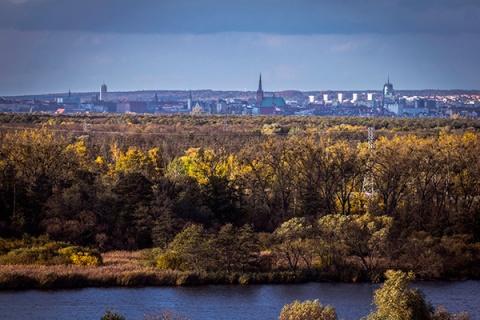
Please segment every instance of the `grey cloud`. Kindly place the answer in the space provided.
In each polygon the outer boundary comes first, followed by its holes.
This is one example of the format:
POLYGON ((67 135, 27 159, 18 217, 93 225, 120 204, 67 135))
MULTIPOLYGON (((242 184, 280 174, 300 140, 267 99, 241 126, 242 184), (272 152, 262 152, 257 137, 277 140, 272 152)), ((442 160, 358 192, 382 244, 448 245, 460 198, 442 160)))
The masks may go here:
POLYGON ((390 34, 413 33, 480 33, 480 25, 477 21, 480 11, 480 2, 472 0, 459 0, 454 2, 445 0, 367 0, 363 1, 351 0, 246 0, 227 1, 223 0, 145 0, 139 1, 123 0, 0 0, 0 28, 8 28, 22 30, 65 30, 118 33, 129 33, 170 34, 189 33, 199 34, 227 32, 257 32, 273 34, 354 34, 364 33, 390 34))
POLYGON ((265 90, 280 90, 289 89, 310 90, 341 89, 345 90, 381 88, 388 75, 397 89, 452 88, 474 89, 480 87, 480 65, 476 63, 480 45, 475 35, 410 35, 330 35, 292 36, 251 33, 240 33, 164 35, 148 34, 104 34, 85 32, 57 32, 0 30, 0 43, 8 45, 8 50, 0 50, 0 95, 6 95, 57 92, 97 90, 102 81, 106 81, 112 91, 160 89, 192 89, 209 88, 222 90, 243 89, 255 90, 258 72, 263 71, 265 90))

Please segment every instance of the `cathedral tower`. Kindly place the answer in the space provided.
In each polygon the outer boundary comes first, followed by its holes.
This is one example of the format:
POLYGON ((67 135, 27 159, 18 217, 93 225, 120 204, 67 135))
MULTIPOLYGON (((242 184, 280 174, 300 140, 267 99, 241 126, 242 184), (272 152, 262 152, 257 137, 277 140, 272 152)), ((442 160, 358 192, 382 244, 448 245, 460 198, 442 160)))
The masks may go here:
POLYGON ((391 84, 388 77, 387 83, 384 84, 383 91, 383 100, 389 99, 393 99, 395 92, 394 94, 393 84, 391 84))

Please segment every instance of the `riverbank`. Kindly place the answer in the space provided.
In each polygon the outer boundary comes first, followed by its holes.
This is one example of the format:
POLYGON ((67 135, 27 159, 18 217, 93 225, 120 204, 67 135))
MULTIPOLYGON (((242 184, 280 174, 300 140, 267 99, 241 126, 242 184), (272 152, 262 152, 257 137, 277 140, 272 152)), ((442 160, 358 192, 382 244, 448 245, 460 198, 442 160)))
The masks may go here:
MULTIPOLYGON (((81 266, 68 264, 60 265, 1 265, 0 270, 0 290, 56 289, 64 289, 94 287, 135 287, 158 286, 174 286, 220 284, 286 284, 312 282, 342 282, 346 283, 361 282, 371 282, 370 280, 359 275, 359 270, 344 270, 342 275, 326 274, 312 276, 302 272, 276 271, 257 273, 238 273, 216 272, 212 273, 188 271, 164 270, 144 265, 144 258, 141 251, 130 252, 126 251, 115 251, 102 254, 103 263, 99 266, 81 266)), ((451 279, 455 280, 467 280, 465 279, 451 279)))
POLYGON ((230 274, 220 273, 187 272, 171 270, 161 270, 157 268, 142 266, 141 251, 132 252, 116 251, 103 254, 103 265, 97 266, 56 265, 52 266, 36 265, 3 265, 0 269, 0 290, 50 289, 97 287, 113 287, 170 286, 216 284, 259 284, 292 283, 306 282, 307 279, 298 274, 290 272, 275 272, 248 274, 234 273, 230 274))

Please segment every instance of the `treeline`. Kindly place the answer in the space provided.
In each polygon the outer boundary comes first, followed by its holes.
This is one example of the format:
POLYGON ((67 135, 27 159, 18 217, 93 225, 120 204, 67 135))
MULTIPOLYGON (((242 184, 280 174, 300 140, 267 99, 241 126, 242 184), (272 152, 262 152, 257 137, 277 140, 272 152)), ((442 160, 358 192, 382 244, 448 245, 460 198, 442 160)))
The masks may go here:
POLYGON ((270 270, 301 271, 317 277, 375 278, 388 268, 400 268, 414 271, 424 278, 478 278, 480 274, 480 142, 474 128, 460 133, 446 129, 426 135, 401 134, 378 137, 372 149, 366 141, 366 128, 343 124, 329 126, 330 131, 355 132, 354 140, 345 135, 330 135, 309 130, 307 125, 292 132, 283 130, 282 117, 276 122, 262 125, 258 134, 241 135, 226 131, 202 135, 104 134, 85 132, 80 135, 58 130, 54 125, 22 130, 5 130, 0 136, 0 233, 5 237, 48 235, 52 240, 109 251, 114 249, 131 250, 156 247, 162 249, 154 258, 157 267, 183 270, 200 269, 210 272, 217 270, 264 272, 270 270))
MULTIPOLYGON (((183 130, 203 131, 206 126, 210 129, 216 126, 219 130, 224 130, 224 124, 228 125, 228 130, 239 132, 259 132, 264 124, 279 124, 284 132, 288 132, 292 129, 297 130, 297 128, 320 131, 344 125, 362 127, 373 127, 377 130, 408 131, 436 131, 444 129, 461 130, 467 129, 476 131, 480 129, 480 122, 471 119, 461 118, 452 119, 442 118, 399 118, 377 117, 340 117, 336 116, 320 117, 270 116, 220 115, 202 115, 180 114, 162 115, 140 114, 110 114, 52 115, 41 113, 22 114, 18 113, 0 113, 0 125, 29 125, 48 124, 53 127, 60 126, 72 128, 75 124, 80 125, 86 123, 90 125, 92 131, 100 131, 104 128, 110 128, 114 126, 128 132, 124 125, 143 125, 135 128, 135 132, 148 132, 154 125, 156 130, 169 132, 183 130)), ((78 127, 79 129, 83 129, 82 125, 78 127)))

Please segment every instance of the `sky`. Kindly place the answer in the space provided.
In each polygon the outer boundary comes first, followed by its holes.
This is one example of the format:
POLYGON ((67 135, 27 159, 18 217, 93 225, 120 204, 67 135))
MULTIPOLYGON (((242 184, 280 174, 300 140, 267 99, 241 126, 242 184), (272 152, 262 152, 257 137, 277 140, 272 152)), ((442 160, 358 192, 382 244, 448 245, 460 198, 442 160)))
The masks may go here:
POLYGON ((298 90, 303 91, 338 90, 381 90, 388 77, 396 90, 435 89, 480 89, 480 0, 474 0, 0 0, 0 96, 31 94, 98 91, 104 82, 110 91, 159 90, 196 90, 203 89, 256 91, 260 72, 264 91, 298 90))

